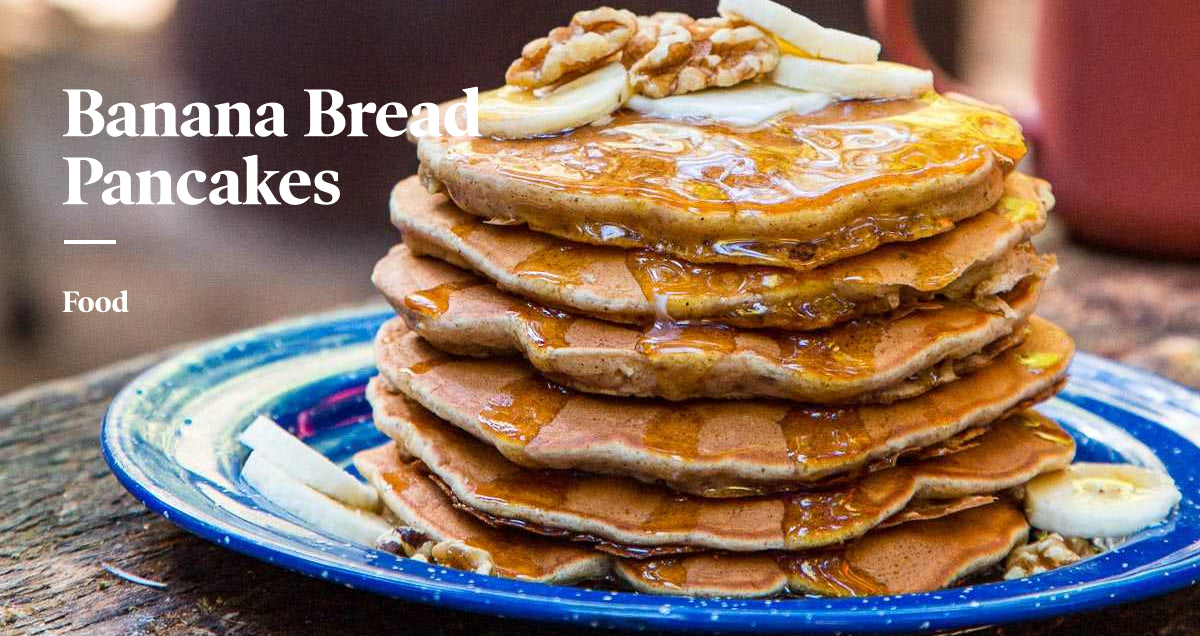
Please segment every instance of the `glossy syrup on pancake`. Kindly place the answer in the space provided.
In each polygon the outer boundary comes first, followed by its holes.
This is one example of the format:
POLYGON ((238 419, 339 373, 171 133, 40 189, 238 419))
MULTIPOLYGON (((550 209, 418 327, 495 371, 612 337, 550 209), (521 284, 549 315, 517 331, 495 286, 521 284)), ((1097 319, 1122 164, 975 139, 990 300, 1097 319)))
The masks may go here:
MULTIPOLYGON (((430 481, 427 471, 410 457, 404 459, 393 442, 383 446, 358 453, 354 458, 354 466, 378 491, 384 504, 401 523, 435 541, 459 541, 488 553, 495 574, 506 577, 548 582, 567 583, 606 576, 610 567, 610 558, 584 547, 555 541, 511 529, 500 529, 488 527, 469 515, 454 509, 436 485, 430 481)), ((447 566, 473 570, 468 564, 442 562, 447 566)))
MULTIPOLYGON (((356 454, 353 464, 381 494, 381 499, 406 533, 431 542, 456 541, 485 552, 495 575, 556 583, 605 582, 615 565, 619 581, 629 582, 640 591, 660 593, 715 594, 744 597, 784 593, 814 593, 819 587, 837 596, 935 589, 954 582, 945 572, 962 573, 978 568, 982 545, 1008 541, 1019 514, 1012 519, 996 513, 998 506, 956 510, 937 525, 910 519, 911 532, 872 531, 850 546, 859 546, 852 551, 842 547, 799 553, 758 553, 740 554, 717 552, 636 560, 616 559, 574 543, 546 538, 515 530, 490 526, 461 510, 435 485, 421 463, 402 456, 394 442, 356 454), (920 568, 910 569, 900 581, 880 570, 871 554, 911 552, 933 541, 939 542, 938 558, 920 568), (787 580, 799 577, 809 583, 790 587, 787 580)), ((478 564, 438 560, 438 564, 473 571, 478 564)))
POLYGON ((658 120, 622 110, 606 125, 583 127, 562 135, 532 140, 421 140, 422 171, 445 184, 451 196, 467 210, 483 216, 518 219, 539 230, 584 243, 648 247, 696 262, 757 262, 804 269, 865 252, 885 242, 912 240, 939 233, 995 202, 999 192, 983 190, 963 199, 965 184, 978 185, 990 171, 1009 172, 1026 152, 1019 125, 1007 115, 987 108, 931 94, 915 100, 842 102, 817 113, 784 115, 747 130, 716 124, 658 120), (945 198, 945 202, 920 212, 919 204, 945 198))
POLYGON ((581 318, 507 295, 454 267, 429 258, 414 257, 401 245, 377 264, 374 282, 414 330, 430 343, 448 352, 476 357, 521 354, 550 379, 579 390, 617 395, 652 396, 676 400, 704 397, 778 397, 813 403, 887 402, 910 397, 971 372, 1022 339, 1021 323, 1032 313, 1041 286, 1037 279, 1026 279, 1013 290, 980 306, 979 300, 928 302, 886 316, 866 317, 821 331, 742 330, 719 324, 660 320, 641 328, 581 318))
POLYGON ((467 280, 445 283, 433 288, 425 290, 418 290, 406 295, 403 302, 407 308, 430 317, 435 317, 448 311, 450 298, 455 292, 484 284, 482 280, 467 280))
POLYGON ((921 395, 884 406, 822 407, 772 400, 747 401, 707 400, 680 404, 654 400, 598 396, 570 391, 544 379, 529 366, 513 360, 452 358, 424 343, 396 320, 386 325, 377 338, 378 367, 388 385, 368 392, 381 418, 389 416, 389 404, 403 412, 403 404, 387 391, 400 391, 449 422, 500 450, 508 459, 523 466, 586 470, 664 482, 683 491, 711 496, 745 495, 758 489, 815 481, 858 469, 908 449, 941 442, 968 428, 982 426, 1019 407, 1045 398, 1057 389, 1073 353, 1073 344, 1062 331, 1035 317, 1023 344, 997 357, 994 362, 958 381, 945 384, 921 395), (1032 367, 1020 361, 1036 356, 1055 364, 1032 367), (663 443, 671 435, 687 441, 663 443))
POLYGON ((1045 183, 1016 173, 1008 178, 1003 203, 958 225, 953 231, 916 242, 886 245, 866 254, 808 272, 765 266, 691 263, 662 253, 572 243, 520 227, 498 227, 475 220, 471 231, 461 229, 473 220, 441 197, 432 197, 411 180, 397 185, 392 198, 394 221, 402 228, 409 249, 479 272, 506 290, 543 305, 613 321, 647 324, 665 317, 674 320, 709 320, 749 328, 775 327, 799 330, 822 328, 866 314, 882 313, 932 295, 963 297, 1004 292, 1023 276, 1048 274, 1054 260, 1040 256, 1024 241, 1041 229, 1053 200, 1045 183))
POLYGON ((1029 527, 1022 514, 1005 503, 994 503, 944 516, 873 531, 843 546, 800 552, 770 552, 742 554, 716 552, 651 558, 643 560, 621 559, 614 563, 617 576, 638 590, 646 593, 716 596, 758 597, 779 594, 811 595, 843 597, 910 593, 941 589, 970 574, 1000 562, 1010 549, 1026 539, 1029 527))
POLYGON ((1042 472, 1064 467, 1074 455, 1074 441, 1054 423, 1030 412, 999 421, 974 442, 948 454, 901 464, 869 474, 859 480, 810 491, 737 498, 714 499, 685 495, 669 489, 626 478, 562 471, 529 469, 511 463, 490 446, 445 423, 410 401, 378 405, 376 424, 425 464, 464 508, 494 523, 512 524, 523 529, 586 540, 598 537, 608 544, 677 551, 679 547, 735 550, 802 549, 826 545, 859 536, 919 498, 950 498, 994 492, 1020 484, 1042 472))

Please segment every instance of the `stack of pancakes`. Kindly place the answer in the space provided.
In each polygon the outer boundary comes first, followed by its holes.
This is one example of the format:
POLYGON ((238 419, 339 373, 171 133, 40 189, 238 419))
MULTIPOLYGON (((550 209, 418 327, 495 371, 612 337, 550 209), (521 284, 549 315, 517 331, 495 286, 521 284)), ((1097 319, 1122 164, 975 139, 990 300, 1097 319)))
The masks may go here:
POLYGON ((567 582, 613 577, 645 592, 747 596, 802 592, 835 596, 934 590, 993 565, 1026 538, 1029 527, 1017 501, 1022 483, 1073 460, 1074 442, 1056 423, 1025 409, 1053 394, 1062 382, 1074 345, 1061 329, 1033 315, 1039 292, 1055 261, 1030 245, 1053 202, 1047 183, 1014 171, 1025 150, 1019 127, 1009 116, 973 102, 930 94, 914 100, 841 102, 815 113, 781 115, 754 129, 655 119, 622 110, 605 122, 551 137, 525 140, 421 138, 421 174, 395 186, 390 208, 405 241, 379 262, 372 280, 400 314, 378 332, 378 375, 368 388, 377 426, 395 442, 355 459, 403 526, 401 544, 445 564, 531 580, 567 582))

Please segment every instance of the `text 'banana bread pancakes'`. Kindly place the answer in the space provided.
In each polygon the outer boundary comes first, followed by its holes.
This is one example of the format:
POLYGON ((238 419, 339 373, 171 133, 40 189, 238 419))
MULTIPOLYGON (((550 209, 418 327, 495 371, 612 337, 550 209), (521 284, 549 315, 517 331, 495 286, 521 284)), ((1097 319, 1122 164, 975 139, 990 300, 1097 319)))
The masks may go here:
POLYGON ((1039 294, 1056 261, 1032 247, 1054 201, 1048 183, 1014 171, 1026 151, 1019 125, 1006 113, 968 98, 937 95, 926 72, 877 61, 878 43, 822 28, 767 0, 723 0, 719 17, 695 19, 679 13, 642 16, 607 7, 585 12, 524 48, 502 89, 479 94, 480 137, 417 136, 420 172, 394 186, 388 206, 404 241, 378 262, 371 280, 399 314, 380 328, 375 345, 379 375, 366 387, 376 427, 393 440, 354 459, 399 525, 390 545, 411 556, 481 573, 557 583, 597 581, 647 593, 732 596, 893 594, 939 589, 994 566, 1025 543, 1031 526, 1019 508, 1027 481, 1061 475, 1074 457, 1075 443, 1059 425, 1029 409, 1061 388, 1075 347, 1068 334, 1034 314, 1039 294), (753 108, 737 108, 742 94, 755 96, 753 108))

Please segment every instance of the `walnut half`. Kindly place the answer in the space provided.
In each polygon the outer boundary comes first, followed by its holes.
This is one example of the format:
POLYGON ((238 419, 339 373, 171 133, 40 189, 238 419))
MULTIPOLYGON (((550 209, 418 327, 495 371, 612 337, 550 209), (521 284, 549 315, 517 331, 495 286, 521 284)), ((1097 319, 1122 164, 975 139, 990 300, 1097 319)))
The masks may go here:
POLYGON ((511 64, 506 73, 506 80, 509 85, 531 88, 548 86, 566 78, 584 74, 601 66, 620 52, 637 32, 639 22, 632 12, 607 7, 576 13, 568 26, 555 28, 545 37, 531 41, 522 49, 522 56, 511 64))
POLYGON ((1075 537, 1065 538, 1056 533, 1048 533, 1038 541, 1016 547, 1006 558, 1004 579, 1008 580, 1022 578, 1052 570, 1078 561, 1086 557, 1094 555, 1096 551, 1086 540, 1075 537))
POLYGON ((711 87, 728 87, 770 72, 778 64, 780 53, 775 41, 756 27, 727 18, 707 18, 696 20, 681 14, 660 14, 639 18, 638 32, 624 51, 625 60, 635 60, 629 67, 637 91, 649 97, 657 98, 688 93, 711 87))

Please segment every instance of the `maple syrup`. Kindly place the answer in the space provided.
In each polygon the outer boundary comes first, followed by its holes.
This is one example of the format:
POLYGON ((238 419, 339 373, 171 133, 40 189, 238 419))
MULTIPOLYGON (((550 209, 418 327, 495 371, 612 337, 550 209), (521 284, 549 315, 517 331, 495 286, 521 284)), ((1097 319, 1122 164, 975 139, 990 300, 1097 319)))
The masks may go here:
POLYGON ((636 560, 627 560, 622 564, 626 572, 652 586, 680 590, 686 588, 688 581, 688 575, 686 566, 684 562, 685 557, 659 557, 650 559, 636 560))
POLYGON ((521 278, 537 280, 556 285, 578 285, 586 281, 586 271, 593 263, 593 254, 603 254, 604 248, 586 245, 556 244, 536 251, 518 263, 513 269, 513 274, 521 278))
MULTIPOLYGON (((804 268, 866 251, 883 242, 908 241, 946 231, 980 199, 947 202, 943 209, 957 209, 957 213, 913 213, 911 203, 896 201, 856 215, 822 223, 793 223, 781 234, 770 221, 782 213, 797 218, 838 207, 839 203, 885 191, 896 193, 949 178, 974 179, 991 164, 1008 173, 1027 152, 1018 123, 1001 112, 930 94, 914 100, 840 102, 816 113, 784 115, 751 129, 660 120, 620 110, 607 125, 583 127, 562 135, 530 140, 473 139, 448 141, 447 161, 499 173, 532 187, 597 196, 615 195, 678 212, 671 219, 625 211, 593 219, 588 211, 573 214, 556 206, 522 205, 521 217, 534 229, 584 242, 649 247, 697 262, 767 263, 804 268)), ((985 196, 994 202, 1000 193, 991 187, 985 196)))
POLYGON ((527 341, 540 349, 568 347, 569 345, 566 335, 577 318, 569 314, 529 303, 524 303, 515 312, 516 316, 520 318, 522 327, 527 341))
POLYGON ((479 422, 492 432, 510 442, 526 445, 536 437, 542 426, 551 423, 572 396, 568 390, 538 376, 526 376, 513 381, 502 387, 489 400, 478 416, 479 422))
POLYGON ((886 586, 868 575, 859 571, 847 560, 844 548, 835 548, 814 553, 777 553, 776 562, 789 576, 789 585, 794 588, 839 596, 863 596, 884 594, 887 590, 886 586))
POLYGON ((421 290, 407 294, 403 301, 406 308, 429 318, 437 318, 444 314, 449 308, 450 300, 456 292, 486 284, 478 279, 473 278, 465 280, 448 282, 426 290, 421 290))
POLYGON ((650 451, 686 461, 694 460, 699 456, 700 432, 705 418, 698 408, 685 406, 680 408, 661 408, 658 414, 646 422, 642 438, 642 446, 650 451))

